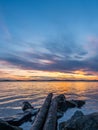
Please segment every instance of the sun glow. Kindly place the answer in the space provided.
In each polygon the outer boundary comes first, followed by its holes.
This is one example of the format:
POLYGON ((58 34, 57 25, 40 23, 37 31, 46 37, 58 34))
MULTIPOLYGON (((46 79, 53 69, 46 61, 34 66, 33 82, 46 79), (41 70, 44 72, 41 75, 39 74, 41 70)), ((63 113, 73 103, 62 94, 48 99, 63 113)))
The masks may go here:
POLYGON ((65 71, 65 73, 63 72, 49 71, 33 70, 24 70, 17 68, 2 68, 4 69, 0 69, 1 75, 0 74, 0 79, 5 79, 20 80, 98 80, 98 78, 97 74, 87 75, 88 74, 84 71, 79 70, 67 73, 65 71))

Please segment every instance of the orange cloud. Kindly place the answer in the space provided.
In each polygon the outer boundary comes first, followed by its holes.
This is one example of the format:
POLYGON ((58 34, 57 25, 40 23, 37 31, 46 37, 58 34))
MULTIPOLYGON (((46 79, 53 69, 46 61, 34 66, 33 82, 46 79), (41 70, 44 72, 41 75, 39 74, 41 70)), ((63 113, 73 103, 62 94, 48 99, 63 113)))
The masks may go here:
MULTIPOLYGON (((0 61, 0 79, 12 79, 16 80, 14 79, 19 80, 39 80, 37 79, 44 80, 50 79, 65 80, 82 80, 80 79, 87 80, 98 80, 98 72, 85 72, 87 71, 80 69, 82 70, 77 70, 70 72, 65 72, 67 73, 56 71, 50 71, 34 70, 30 70, 18 68, 12 65, 11 65, 4 61, 0 61)), ((45 64, 53 64, 49 61, 47 60, 43 60, 40 62, 43 62, 45 64)))

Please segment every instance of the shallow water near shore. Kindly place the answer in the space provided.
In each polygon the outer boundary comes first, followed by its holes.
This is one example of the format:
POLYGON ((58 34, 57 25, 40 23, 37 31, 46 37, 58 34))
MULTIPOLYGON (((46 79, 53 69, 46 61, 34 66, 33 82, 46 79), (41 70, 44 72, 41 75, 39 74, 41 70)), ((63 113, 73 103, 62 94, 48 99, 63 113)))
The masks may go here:
MULTIPOLYGON (((86 114, 87 114, 98 111, 98 82, 0 82, 0 118, 5 117, 12 116, 18 113, 18 112, 22 112, 21 108, 23 100, 24 101, 28 101, 35 107, 41 107, 41 106, 45 99, 48 93, 52 92, 55 94, 53 95, 65 94, 66 98, 69 99, 86 100, 86 103, 82 109, 79 110, 81 110, 86 114)), ((70 116, 77 110, 75 109, 71 109, 67 111, 61 119, 59 119, 59 122, 61 122, 70 118, 70 116)), ((24 130, 26 129, 26 125, 27 125, 28 128, 28 124, 25 124, 22 126, 25 127, 24 130)))

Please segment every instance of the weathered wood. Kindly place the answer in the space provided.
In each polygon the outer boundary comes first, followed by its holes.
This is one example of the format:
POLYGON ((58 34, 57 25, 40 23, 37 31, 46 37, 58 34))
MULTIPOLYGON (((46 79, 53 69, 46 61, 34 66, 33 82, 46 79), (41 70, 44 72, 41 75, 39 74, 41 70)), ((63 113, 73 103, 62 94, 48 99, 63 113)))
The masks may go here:
POLYGON ((51 105, 49 109, 48 115, 45 123, 44 126, 43 130, 56 130, 57 122, 57 102, 56 98, 52 100, 51 105))
POLYGON ((48 95, 46 99, 39 112, 35 119, 35 120, 30 130, 42 130, 45 122, 46 118, 50 105, 53 94, 52 93, 48 94, 48 95))

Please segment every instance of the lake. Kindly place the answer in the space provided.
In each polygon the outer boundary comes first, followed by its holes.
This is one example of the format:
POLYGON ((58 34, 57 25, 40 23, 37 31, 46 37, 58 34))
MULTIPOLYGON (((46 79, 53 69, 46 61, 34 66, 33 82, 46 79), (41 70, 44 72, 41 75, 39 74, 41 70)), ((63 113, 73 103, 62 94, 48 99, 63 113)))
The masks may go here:
POLYGON ((84 111, 89 112, 98 111, 98 82, 0 82, 0 117, 5 117, 10 116, 16 114, 21 111, 22 102, 26 100, 30 102, 33 106, 38 107, 40 107, 42 104, 44 100, 48 93, 53 92, 55 96, 56 95, 64 93, 67 99, 77 99, 86 100, 86 105, 83 107, 84 111))

